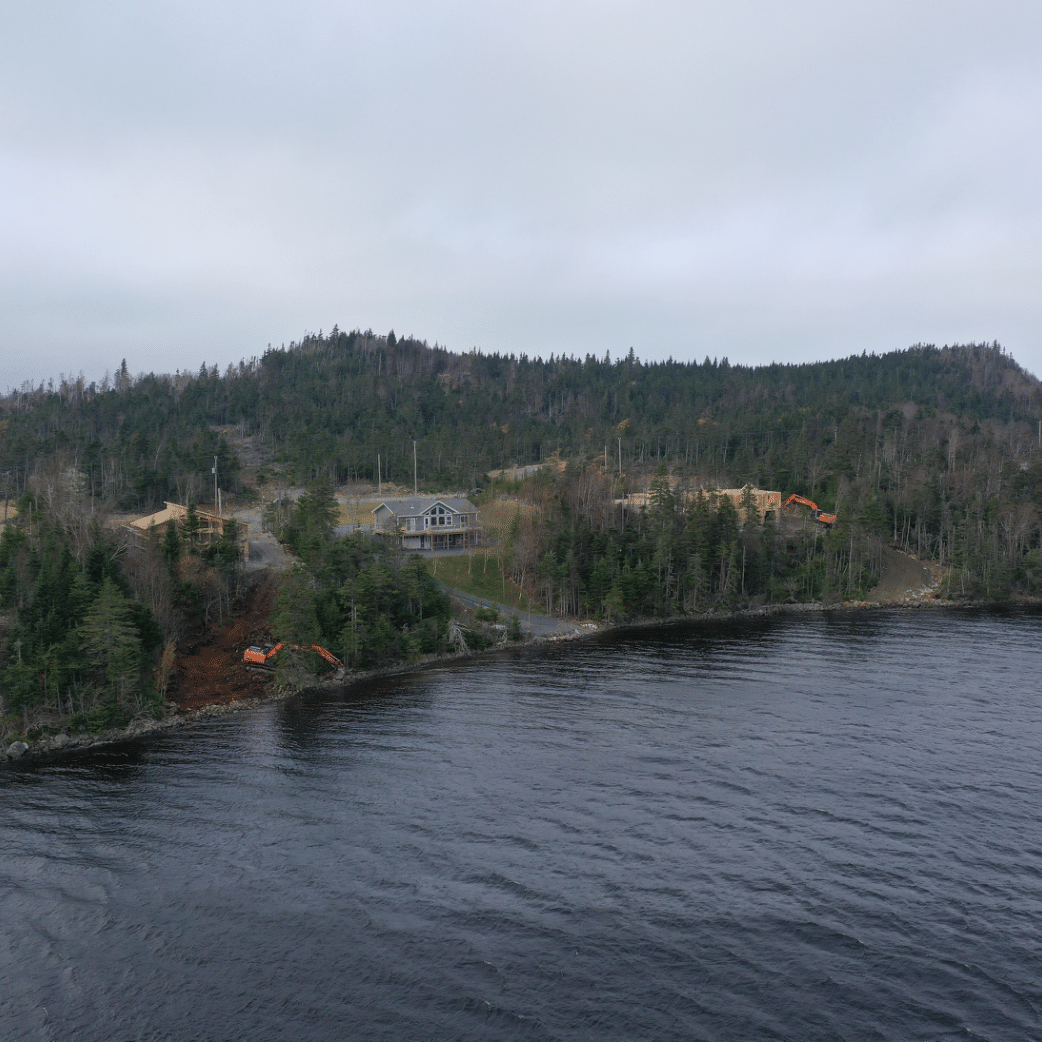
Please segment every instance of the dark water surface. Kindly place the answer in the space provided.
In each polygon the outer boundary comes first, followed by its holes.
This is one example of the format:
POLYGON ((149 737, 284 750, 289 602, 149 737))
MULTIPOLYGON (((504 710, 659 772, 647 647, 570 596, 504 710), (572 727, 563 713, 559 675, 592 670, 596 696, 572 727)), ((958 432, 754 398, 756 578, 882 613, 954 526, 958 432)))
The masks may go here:
POLYGON ((1042 1039, 1042 614, 916 612, 823 616, 633 632, 556 650, 517 653, 452 669, 387 680, 361 691, 308 697, 62 762, 0 770, 0 1037, 19 1040, 644 1039, 1042 1039))

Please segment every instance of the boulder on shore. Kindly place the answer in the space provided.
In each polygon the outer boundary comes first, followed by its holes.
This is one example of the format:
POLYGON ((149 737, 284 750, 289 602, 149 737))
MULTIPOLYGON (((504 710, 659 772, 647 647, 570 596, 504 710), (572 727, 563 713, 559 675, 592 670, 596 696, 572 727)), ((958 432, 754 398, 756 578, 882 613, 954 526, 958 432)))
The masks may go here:
POLYGON ((16 741, 7 747, 5 756, 9 759, 18 759, 28 751, 29 747, 25 742, 20 741, 16 741))

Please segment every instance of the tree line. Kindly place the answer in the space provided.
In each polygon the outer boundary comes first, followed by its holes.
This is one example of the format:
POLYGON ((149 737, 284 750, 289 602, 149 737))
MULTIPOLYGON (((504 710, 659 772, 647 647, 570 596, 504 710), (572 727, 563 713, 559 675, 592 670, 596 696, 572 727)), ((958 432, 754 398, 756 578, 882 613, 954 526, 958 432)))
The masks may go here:
POLYGON ((552 613, 613 622, 629 618, 696 614, 783 602, 861 600, 880 577, 881 542, 852 521, 828 530, 808 520, 802 525, 779 525, 772 515, 761 518, 749 487, 737 505, 726 495, 681 489, 662 463, 652 478, 646 504, 635 507, 618 498, 619 481, 599 466, 571 468, 560 474, 545 472, 523 484, 517 493, 528 510, 518 510, 503 559, 513 579, 552 613))
POLYGON ((304 633, 358 667, 451 645, 451 614, 418 566, 356 540, 331 540, 330 488, 349 481, 412 483, 414 446, 421 483, 434 490, 488 488, 487 470, 559 457, 569 462, 565 473, 538 477, 523 492, 532 506, 508 536, 507 568, 553 611, 613 619, 786 599, 856 599, 875 581, 883 545, 894 544, 947 567, 951 596, 998 598, 1042 592, 1042 387, 996 344, 914 348, 823 363, 745 367, 707 356, 702 362, 641 362, 632 351, 616 359, 458 353, 408 337, 333 329, 225 369, 203 364, 197 373, 131 375, 124 364, 99 385, 77 378, 21 389, 0 399, 0 486, 21 508, 0 539, 0 604, 6 627, 0 669, 4 714, 27 716, 35 706, 67 714, 144 712, 161 693, 165 649, 227 614, 241 580, 233 542, 204 546, 188 521, 132 545, 107 532, 99 520, 112 508, 148 512, 168 499, 193 505, 208 495, 214 465, 222 487, 247 501, 263 492, 263 472, 250 488, 229 439, 235 435, 262 443, 286 478, 314 487, 298 504, 283 504, 272 518, 306 570, 285 585, 304 633), (747 484, 805 495, 840 517, 831 533, 753 521, 712 491, 747 484), (626 508, 626 496, 647 493, 647 509, 626 508))
POLYGON ((688 469, 713 484, 752 482, 828 498, 839 493, 838 478, 851 458, 879 452, 894 421, 893 411, 911 409, 945 429, 955 428, 967 448, 979 432, 1002 443, 1028 437, 1042 413, 1040 385, 996 345, 932 346, 813 364, 745 367, 707 356, 702 362, 641 362, 632 351, 625 357, 547 358, 451 351, 406 337, 333 329, 226 368, 202 365, 197 373, 129 375, 121 365, 115 379, 85 385, 82 379, 17 391, 0 400, 0 477, 14 496, 26 489, 36 456, 58 454, 81 474, 91 497, 144 513, 161 505, 163 498, 185 502, 206 496, 214 456, 223 489, 242 493, 241 466, 225 435, 230 430, 263 443, 291 480, 304 485, 322 475, 337 485, 351 481, 412 481, 414 442, 420 478, 430 487, 475 488, 489 469, 539 462, 556 452, 567 459, 610 455, 627 473, 659 464, 688 469))
POLYGON ((4 627, 0 674, 0 728, 32 734, 43 728, 84 728, 93 732, 125 724, 138 715, 161 715, 178 642, 227 617, 241 581, 240 555, 232 531, 216 541, 202 540, 197 512, 191 507, 183 520, 137 535, 102 524, 81 491, 74 489, 58 496, 37 489, 26 492, 0 536, 0 609, 4 627))

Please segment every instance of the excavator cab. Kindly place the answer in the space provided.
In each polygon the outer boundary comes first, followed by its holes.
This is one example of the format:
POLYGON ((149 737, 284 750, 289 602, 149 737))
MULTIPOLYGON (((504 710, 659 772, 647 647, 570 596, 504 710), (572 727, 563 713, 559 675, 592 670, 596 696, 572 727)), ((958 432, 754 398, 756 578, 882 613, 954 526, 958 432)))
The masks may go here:
POLYGON ((262 666, 266 664, 268 650, 273 646, 269 645, 267 647, 251 646, 244 652, 243 661, 247 663, 262 666))

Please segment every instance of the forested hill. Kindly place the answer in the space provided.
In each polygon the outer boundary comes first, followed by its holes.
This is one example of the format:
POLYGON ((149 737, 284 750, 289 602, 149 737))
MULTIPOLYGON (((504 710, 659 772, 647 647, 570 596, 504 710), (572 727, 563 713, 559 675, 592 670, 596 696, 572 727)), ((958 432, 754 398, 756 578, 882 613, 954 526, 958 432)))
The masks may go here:
POLYGON ((508 511, 486 561, 553 613, 607 620, 704 612, 786 600, 859 601, 875 586, 888 545, 937 561, 943 595, 1000 599, 1021 594, 1042 596, 1042 396, 1039 384, 997 346, 930 347, 807 365, 731 366, 726 359, 645 364, 631 354, 617 360, 459 354, 412 340, 333 330, 220 372, 204 364, 196 374, 132 376, 124 366, 99 385, 67 380, 0 398, 0 484, 17 505, 0 535, 0 738, 78 721, 95 729, 161 709, 179 645, 226 617, 243 577, 234 540, 202 540, 195 511, 138 545, 101 522, 113 508, 146 513, 167 498, 190 504, 209 498, 215 456, 222 488, 254 501, 274 467, 309 492, 272 505, 271 519, 302 562, 280 591, 271 625, 278 640, 328 647, 350 665, 373 664, 443 650, 454 638, 448 602, 421 566, 360 538, 336 539, 334 484, 383 478, 412 485, 414 444, 420 486, 438 491, 483 486, 489 469, 538 462, 558 453, 567 466, 541 469, 489 510, 503 484, 485 490, 484 517, 508 511), (838 517, 835 525, 814 525, 805 515, 759 517, 749 490, 738 505, 712 491, 748 484, 804 495, 838 517), (243 469, 231 445, 263 447, 264 468, 243 469))
POLYGON ((607 451, 627 472, 655 461, 722 483, 759 483, 834 499, 841 476, 855 479, 882 455, 917 456, 924 438, 940 452, 986 439, 1007 446, 1003 453, 1025 463, 1042 409, 1041 385, 997 345, 930 346, 811 364, 747 367, 708 357, 702 363, 643 363, 637 357, 533 358, 450 351, 415 340, 333 329, 220 371, 204 364, 196 374, 131 376, 124 366, 100 384, 67 380, 13 393, 1 401, 3 434, 0 462, 12 495, 24 490, 35 459, 55 453, 82 473, 91 494, 129 509, 151 510, 165 498, 187 499, 201 494, 215 454, 224 487, 236 490, 240 464, 217 431, 230 426, 266 440, 280 464, 297 479, 375 480, 378 454, 385 478, 412 483, 413 440, 417 441, 420 481, 429 486, 473 487, 490 468, 536 462, 557 451, 566 459, 592 459, 607 451))

